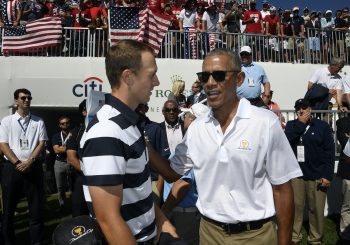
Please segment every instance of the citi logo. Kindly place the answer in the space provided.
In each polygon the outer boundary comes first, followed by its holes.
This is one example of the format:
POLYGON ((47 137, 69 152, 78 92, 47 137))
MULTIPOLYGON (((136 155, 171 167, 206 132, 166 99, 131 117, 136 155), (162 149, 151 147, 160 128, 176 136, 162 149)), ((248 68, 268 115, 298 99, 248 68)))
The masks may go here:
POLYGON ((102 88, 103 82, 100 78, 96 77, 90 77, 86 79, 85 79, 82 84, 77 84, 73 86, 72 91, 73 95, 77 97, 87 97, 90 90, 94 90, 102 92, 102 88))

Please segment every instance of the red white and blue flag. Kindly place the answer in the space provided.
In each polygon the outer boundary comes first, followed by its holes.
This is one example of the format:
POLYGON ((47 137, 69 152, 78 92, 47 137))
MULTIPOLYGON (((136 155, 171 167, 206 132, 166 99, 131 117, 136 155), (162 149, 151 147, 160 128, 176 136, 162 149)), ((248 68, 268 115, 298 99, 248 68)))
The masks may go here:
POLYGON ((47 47, 60 45, 62 42, 62 25, 60 17, 48 17, 40 19, 15 27, 10 26, 4 28, 3 32, 2 49, 3 52, 13 52, 30 51, 34 49, 38 49, 47 47))
POLYGON ((128 39, 136 40, 145 43, 154 49, 156 53, 158 53, 162 42, 167 32, 170 25, 170 21, 164 16, 160 14, 154 13, 147 7, 141 9, 132 7, 111 7, 109 16, 110 20, 110 39, 111 45, 121 40, 128 39))

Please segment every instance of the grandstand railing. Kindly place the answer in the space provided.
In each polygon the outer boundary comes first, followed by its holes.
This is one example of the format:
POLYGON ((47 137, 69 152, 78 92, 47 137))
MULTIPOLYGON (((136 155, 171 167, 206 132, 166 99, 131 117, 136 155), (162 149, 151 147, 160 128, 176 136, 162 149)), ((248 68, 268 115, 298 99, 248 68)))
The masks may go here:
MULTIPOLYGON (((160 47, 159 58, 190 59, 202 59, 212 48, 227 48, 237 51, 244 45, 248 45, 252 47, 254 61, 271 62, 328 64, 331 58, 335 56, 341 56, 346 60, 346 64, 350 64, 350 31, 346 32, 336 31, 326 31, 307 29, 306 34, 308 38, 255 35, 245 33, 239 34, 217 32, 213 33, 168 31, 160 47)), ((109 46, 108 35, 107 31, 100 29, 76 28, 65 27, 63 31, 62 45, 60 46, 31 50, 24 52, 12 52, 6 53, 3 55, 16 56, 39 56, 72 57, 104 57, 109 46)), ((0 46, 1 42, 2 37, 0 37, 0 46)))

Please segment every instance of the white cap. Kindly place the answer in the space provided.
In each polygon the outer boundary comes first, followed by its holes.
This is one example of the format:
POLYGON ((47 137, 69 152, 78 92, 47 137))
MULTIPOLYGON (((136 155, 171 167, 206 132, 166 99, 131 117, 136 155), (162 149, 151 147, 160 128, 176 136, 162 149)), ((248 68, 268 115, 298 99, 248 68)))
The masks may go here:
POLYGON ((328 10, 324 13, 326 14, 331 13, 332 15, 332 11, 330 10, 328 10))
POLYGON ((240 53, 245 52, 249 53, 250 55, 252 52, 252 51, 250 47, 248 46, 243 46, 242 48, 241 46, 240 53))
POLYGON ((270 11, 276 11, 276 7, 275 6, 271 6, 270 9, 270 11))
POLYGON ((297 6, 295 6, 292 11, 299 11, 299 7, 297 6))
POLYGON ((210 108, 207 106, 201 103, 195 103, 189 108, 183 108, 181 109, 182 113, 179 116, 179 117, 183 115, 188 112, 189 112, 194 115, 194 116, 198 118, 199 117, 208 114, 210 112, 210 108))

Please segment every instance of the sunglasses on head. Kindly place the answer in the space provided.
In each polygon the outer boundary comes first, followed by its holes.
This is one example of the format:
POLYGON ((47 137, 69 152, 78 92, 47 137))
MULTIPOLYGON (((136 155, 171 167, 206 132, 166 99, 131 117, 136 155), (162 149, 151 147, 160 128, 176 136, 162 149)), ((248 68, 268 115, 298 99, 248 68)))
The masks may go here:
POLYGON ((30 102, 32 99, 32 97, 30 96, 23 96, 19 98, 23 101, 25 101, 27 98, 30 102))
POLYGON ((221 82, 225 81, 226 75, 226 73, 231 72, 238 72, 240 71, 235 71, 231 70, 233 71, 214 71, 210 73, 211 72, 198 72, 197 74, 199 81, 203 84, 207 83, 209 79, 210 76, 212 76, 216 82, 221 82))
POLYGON ((172 112, 177 113, 178 112, 178 108, 164 108, 164 111, 170 113, 168 112, 172 112))

